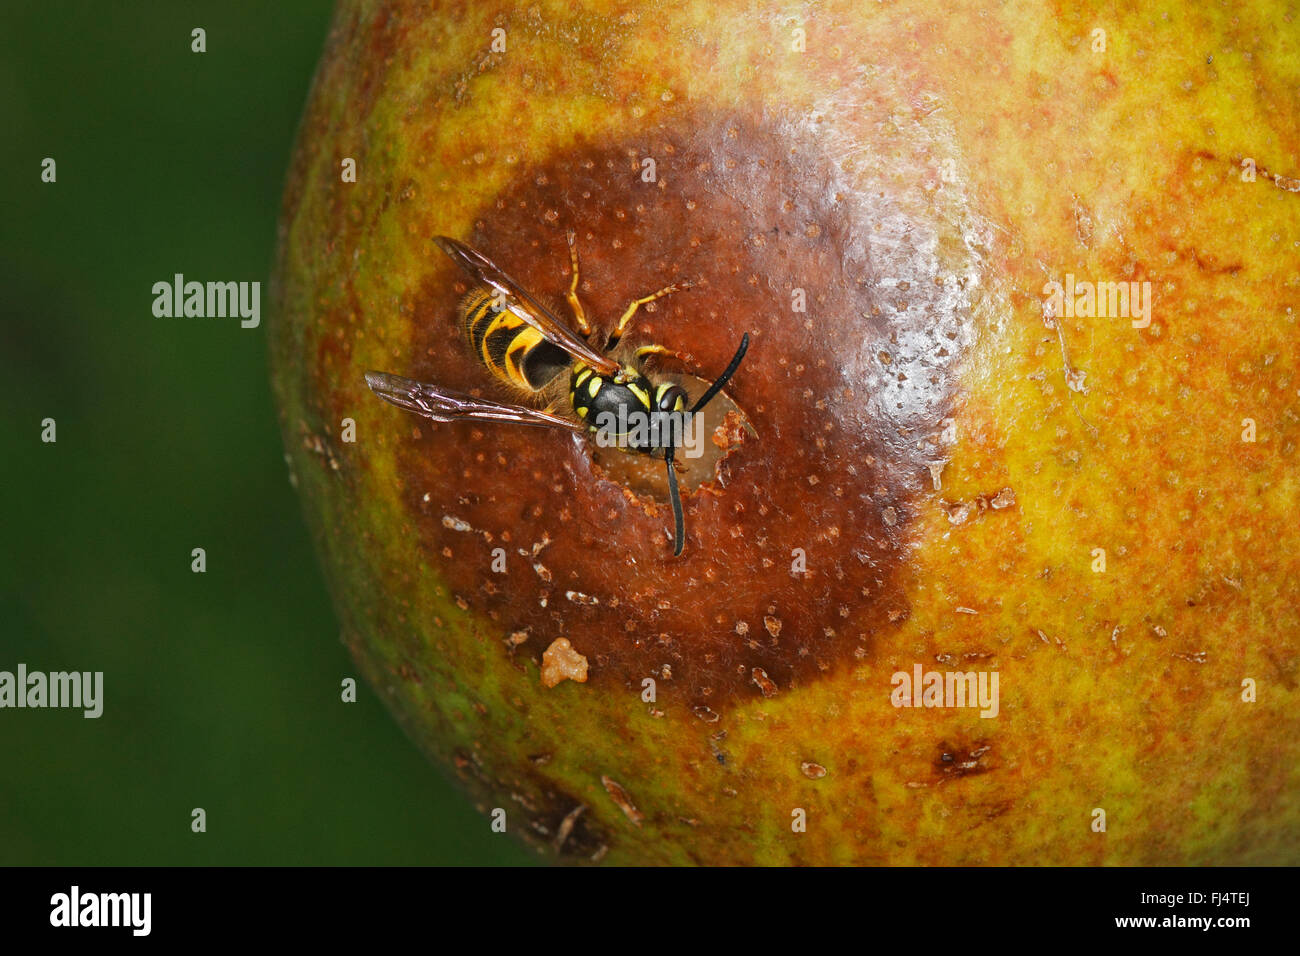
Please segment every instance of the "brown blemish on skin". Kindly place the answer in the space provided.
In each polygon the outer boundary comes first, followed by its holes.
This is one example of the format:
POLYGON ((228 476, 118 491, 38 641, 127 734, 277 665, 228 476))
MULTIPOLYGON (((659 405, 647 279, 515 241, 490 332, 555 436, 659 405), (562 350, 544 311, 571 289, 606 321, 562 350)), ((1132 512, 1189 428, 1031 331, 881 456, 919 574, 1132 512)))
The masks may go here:
MULTIPOLYGON (((506 633, 567 634, 598 667, 591 680, 607 687, 638 686, 641 675, 670 662, 677 679, 666 691, 712 722, 730 699, 761 697, 755 667, 784 690, 818 679, 894 632, 910 613, 894 577, 907 557, 919 497, 930 488, 927 464, 942 456, 940 423, 951 414, 956 363, 970 340, 964 277, 972 263, 953 259, 961 237, 935 233, 956 226, 909 220, 882 165, 878 187, 855 186, 805 125, 743 115, 684 115, 673 125, 656 126, 623 142, 580 144, 538 168, 523 170, 460 238, 490 257, 560 316, 569 317, 567 229, 576 229, 581 271, 579 295, 600 337, 632 298, 684 279, 694 284, 637 315, 625 344, 660 344, 676 355, 656 358, 661 370, 711 381, 749 331, 750 351, 726 392, 754 429, 753 436, 733 422, 722 432, 723 457, 709 485, 685 493, 686 551, 672 557, 672 517, 663 491, 614 480, 595 464, 592 442, 561 432, 517 427, 422 423, 419 438, 395 420, 392 439, 409 515, 428 554, 454 547, 456 561, 437 561, 449 590, 506 633), (549 541, 545 578, 511 553, 506 575, 492 574, 492 550, 444 526, 420 498, 429 491, 485 537, 549 541), (656 157, 658 182, 642 182, 640 157, 656 157), (790 574, 793 549, 805 551, 808 573, 790 574), (718 614, 762 627, 712 626, 718 614), (804 290, 808 312, 791 311, 795 288, 804 290)), ((461 342, 455 310, 466 276, 430 245, 428 277, 413 295, 410 360, 387 370, 486 396, 507 398, 461 342)), ((514 655, 540 655, 546 640, 515 647, 514 655)))
MULTIPOLYGON (((515 832, 530 842, 540 846, 548 846, 557 853, 563 862, 584 862, 610 843, 610 834, 586 812, 587 806, 538 772, 525 772, 508 780, 492 776, 487 771, 478 753, 455 750, 452 755, 452 762, 462 782, 477 784, 483 792, 506 793, 527 812, 527 827, 513 828, 515 832)), ((533 766, 542 767, 551 762, 551 754, 534 754, 527 759, 533 766)), ((488 804, 478 807, 486 815, 488 804)))
POLYGON ((636 808, 626 790, 618 783, 609 777, 602 775, 601 780, 602 784, 609 795, 631 823, 639 828, 644 819, 644 815, 636 808))
POLYGON ((778 686, 772 681, 763 668, 756 667, 751 670, 752 680, 759 689, 763 697, 768 698, 775 696, 778 692, 778 686))
POLYGON ((561 851, 572 833, 578 819, 586 809, 585 804, 579 804, 563 818, 558 828, 552 845, 557 852, 561 851))
POLYGON ((989 757, 992 747, 987 741, 982 740, 967 744, 951 744, 947 742, 941 743, 934 765, 938 782, 943 783, 970 776, 986 773, 995 768, 989 763, 989 757))

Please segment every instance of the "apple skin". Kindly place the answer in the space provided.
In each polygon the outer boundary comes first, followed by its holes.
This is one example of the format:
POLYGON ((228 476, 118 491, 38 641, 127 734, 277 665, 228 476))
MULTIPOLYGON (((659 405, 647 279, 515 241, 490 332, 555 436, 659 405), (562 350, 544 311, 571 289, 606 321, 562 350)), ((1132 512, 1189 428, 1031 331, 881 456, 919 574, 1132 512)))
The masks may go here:
POLYGON ((782 4, 386 3, 343 0, 308 102, 285 194, 270 330, 274 386, 290 461, 353 657, 408 733, 436 762, 453 767, 481 809, 506 808, 509 827, 561 861, 672 864, 1223 864, 1300 862, 1300 532, 1296 531, 1300 205, 1300 68, 1294 3, 1187 9, 1151 4, 782 4), (577 231, 586 309, 606 329, 629 300, 682 277, 697 283, 642 315, 629 335, 673 350, 668 368, 711 379, 747 330, 754 344, 727 392, 755 428, 687 499, 687 552, 674 559, 662 491, 632 488, 594 463, 590 444, 540 429, 427 422, 377 401, 362 380, 371 368, 501 397, 461 340, 454 309, 466 280, 429 240, 450 234, 482 250, 566 317, 567 229, 577 231), (894 707, 892 674, 924 669, 998 672, 1000 712, 894 707), (1086 281, 1150 281, 1152 321, 1051 315, 1043 287, 1069 274, 1086 281), (589 660, 588 681, 542 685, 542 654, 561 637, 589 660), (357 182, 340 180, 343 158, 356 159, 357 182))

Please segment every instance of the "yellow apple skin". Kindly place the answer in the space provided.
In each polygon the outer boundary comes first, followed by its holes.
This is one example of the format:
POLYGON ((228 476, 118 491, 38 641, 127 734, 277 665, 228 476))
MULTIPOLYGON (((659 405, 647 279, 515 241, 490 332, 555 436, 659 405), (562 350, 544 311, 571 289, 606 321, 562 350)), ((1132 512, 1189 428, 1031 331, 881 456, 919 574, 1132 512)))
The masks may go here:
POLYGON ((777 3, 389 3, 343 0, 310 98, 286 190, 271 333, 274 382, 290 459, 353 655, 409 734, 437 761, 455 768, 480 808, 506 808, 509 827, 560 860, 669 864, 1294 864, 1300 862, 1300 533, 1296 526, 1300 429, 1300 25, 1295 4, 777 3), (688 550, 672 563, 662 502, 634 499, 585 467, 582 447, 534 430, 430 424, 376 401, 361 378, 371 368, 491 390, 455 330, 456 271, 428 242, 435 233, 470 239, 561 308, 568 278, 563 232, 573 226, 592 263, 582 294, 606 317, 666 270, 705 280, 645 320, 703 378, 717 373, 744 330, 755 342, 730 391, 759 432, 726 461, 727 486, 688 500, 688 550), (999 710, 894 707, 892 674, 924 669, 998 672, 999 710), (1151 320, 1054 315, 1044 286, 1064 279, 1151 282, 1151 320), (845 284, 823 283, 849 247, 868 252, 872 315, 852 316, 845 284), (541 653, 562 636, 592 661, 589 680, 542 686, 541 653), (805 394, 796 375, 816 373, 819 354, 874 395, 805 394), (881 531, 879 584, 856 586, 850 528, 881 531), (757 233, 770 198, 826 214, 800 232, 757 233), (888 412, 885 387, 905 388, 910 418, 892 434, 860 411, 869 398, 888 412), (693 593, 707 595, 698 627, 653 624, 693 593), (603 178, 595 195, 554 191, 555 173, 603 178), (699 216, 636 214, 636 189, 666 210, 695 200, 699 216), (617 610, 565 602, 565 591, 624 595, 617 610), (699 155, 757 158, 758 167, 702 170, 699 155), (615 268, 624 239, 647 250, 642 271, 615 268), (495 546, 507 548, 508 574, 480 574, 495 546), (843 483, 851 454, 888 449, 843 483), (751 677, 750 650, 774 680, 771 697, 751 677), (791 573, 791 543, 803 541, 808 571, 791 573), (836 496, 877 503, 875 524, 836 496), (656 640, 679 662, 663 680, 656 640), (505 469, 519 499, 490 491, 505 469), (656 702, 644 701, 641 676, 658 678, 656 702), (806 285, 807 312, 792 310, 792 290, 806 285), (559 519, 524 506, 568 503, 559 519), (340 439, 343 418, 356 421, 356 442, 340 439))

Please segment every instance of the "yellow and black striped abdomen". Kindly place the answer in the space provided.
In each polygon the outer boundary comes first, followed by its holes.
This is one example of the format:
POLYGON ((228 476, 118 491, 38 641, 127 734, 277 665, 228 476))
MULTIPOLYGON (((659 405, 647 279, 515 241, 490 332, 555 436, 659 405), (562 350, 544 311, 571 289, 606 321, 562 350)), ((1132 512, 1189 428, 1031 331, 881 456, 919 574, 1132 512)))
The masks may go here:
POLYGON ((461 310, 466 337, 475 354, 490 372, 510 385, 530 391, 538 391, 551 382, 560 371, 568 367, 571 360, 565 351, 544 338, 542 334, 511 312, 497 304, 497 293, 486 287, 479 287, 470 291, 462 303, 461 310))

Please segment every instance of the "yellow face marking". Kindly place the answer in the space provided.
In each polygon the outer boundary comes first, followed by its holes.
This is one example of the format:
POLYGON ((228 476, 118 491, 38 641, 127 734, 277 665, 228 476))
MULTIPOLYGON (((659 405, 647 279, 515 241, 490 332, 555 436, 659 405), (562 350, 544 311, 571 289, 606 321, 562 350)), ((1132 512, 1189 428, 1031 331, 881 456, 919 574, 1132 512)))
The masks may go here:
POLYGON ((627 387, 642 403, 645 407, 650 407, 650 400, 649 395, 645 390, 635 383, 628 383, 627 387))
POLYGON ((601 378, 592 378, 588 385, 587 389, 589 398, 595 399, 603 384, 601 378))
POLYGON ((581 417, 585 419, 588 415, 589 409, 587 406, 582 406, 577 409, 577 414, 581 417))

